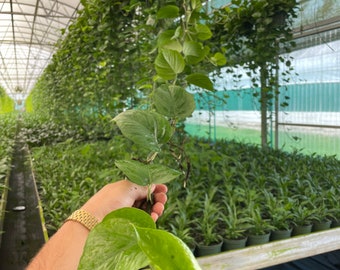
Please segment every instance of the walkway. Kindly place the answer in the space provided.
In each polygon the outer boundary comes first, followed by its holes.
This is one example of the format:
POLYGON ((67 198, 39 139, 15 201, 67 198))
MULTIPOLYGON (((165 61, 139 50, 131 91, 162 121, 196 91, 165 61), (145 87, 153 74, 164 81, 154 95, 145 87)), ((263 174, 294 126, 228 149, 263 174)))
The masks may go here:
POLYGON ((30 260, 36 253, 44 243, 44 239, 38 207, 38 201, 35 187, 30 168, 28 166, 25 158, 27 152, 19 143, 14 150, 12 169, 9 181, 10 189, 8 195, 7 205, 4 224, 4 230, 5 232, 2 236, 2 242, 0 250, 0 270, 24 270, 30 260), (24 210, 19 208, 25 208, 24 210))

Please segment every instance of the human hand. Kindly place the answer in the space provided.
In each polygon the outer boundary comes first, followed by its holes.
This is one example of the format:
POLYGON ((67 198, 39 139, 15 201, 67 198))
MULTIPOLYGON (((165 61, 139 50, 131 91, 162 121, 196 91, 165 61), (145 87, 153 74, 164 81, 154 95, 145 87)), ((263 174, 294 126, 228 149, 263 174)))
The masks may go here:
MULTIPOLYGON (((109 213, 120 208, 127 207, 135 207, 145 209, 145 205, 149 187, 138 185, 127 180, 122 180, 120 181, 105 185, 103 188, 94 195, 84 204, 82 208, 92 214, 100 221, 109 213)), ((150 193, 153 194, 153 203, 150 215, 155 222, 161 214, 162 215, 167 198, 167 186, 162 184, 157 185, 153 184, 150 188, 150 193)))

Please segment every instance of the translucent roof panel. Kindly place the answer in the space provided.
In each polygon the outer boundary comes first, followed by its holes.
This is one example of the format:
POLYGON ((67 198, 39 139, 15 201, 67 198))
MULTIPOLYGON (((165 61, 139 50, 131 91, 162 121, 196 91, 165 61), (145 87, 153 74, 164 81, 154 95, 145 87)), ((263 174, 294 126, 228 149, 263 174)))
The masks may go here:
POLYGON ((77 11, 80 7, 80 0, 0 0, 0 85, 6 90, 9 95, 15 99, 24 99, 34 85, 37 79, 48 64, 56 48, 55 45, 61 36, 61 29, 66 29, 73 19, 77 18, 77 11))

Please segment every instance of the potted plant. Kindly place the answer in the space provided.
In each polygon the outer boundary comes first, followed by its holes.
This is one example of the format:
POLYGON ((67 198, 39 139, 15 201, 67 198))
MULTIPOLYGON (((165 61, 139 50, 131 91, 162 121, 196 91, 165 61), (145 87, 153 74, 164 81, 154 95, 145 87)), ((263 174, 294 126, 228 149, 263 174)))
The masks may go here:
POLYGON ((246 217, 244 210, 237 206, 234 200, 230 197, 229 201, 225 202, 225 208, 223 212, 221 217, 222 223, 223 239, 222 251, 232 250, 245 247, 247 239, 246 233, 249 226, 249 218, 246 217))
POLYGON ((327 191, 325 192, 321 191, 320 193, 315 193, 310 197, 312 206, 315 210, 315 219, 313 223, 312 231, 320 231, 329 229, 331 227, 332 219, 334 219, 333 211, 329 207, 327 204, 327 191))
POLYGON ((326 193, 326 203, 332 216, 332 220, 331 227, 340 227, 340 199, 339 201, 340 194, 339 190, 333 186, 332 185, 326 193))
POLYGON ((248 236, 247 245, 249 246, 261 244, 269 242, 271 231, 276 228, 270 224, 270 218, 266 218, 262 215, 261 206, 257 204, 252 204, 249 208, 249 216, 250 226, 248 230, 248 236))
POLYGON ((280 199, 276 197, 271 193, 266 191, 264 193, 266 200, 266 204, 265 202, 267 212, 271 221, 271 224, 274 228, 271 233, 270 240, 278 240, 285 239, 290 237, 292 232, 292 217, 293 219, 292 208, 293 204, 286 198, 280 199))
POLYGON ((293 213, 293 219, 292 221, 294 225, 293 227, 292 236, 311 233, 312 229, 313 223, 315 220, 315 214, 317 210, 316 209, 311 207, 309 204, 308 198, 305 198, 306 201, 302 201, 301 199, 295 199, 293 203, 294 210, 293 213))
POLYGON ((177 236, 179 238, 194 252, 196 245, 195 240, 193 236, 193 221, 190 217, 190 212, 188 212, 188 207, 185 206, 185 201, 179 200, 181 199, 177 199, 174 205, 173 209, 173 213, 171 217, 167 219, 167 221, 169 228, 170 232, 177 236))
POLYGON ((197 212, 197 216, 195 222, 197 232, 196 239, 197 245, 196 250, 196 254, 198 257, 218 253, 221 251, 222 243, 222 236, 218 232, 218 228, 220 219, 220 215, 221 211, 219 205, 213 201, 214 196, 218 188, 213 187, 208 194, 206 192, 201 210, 197 212))

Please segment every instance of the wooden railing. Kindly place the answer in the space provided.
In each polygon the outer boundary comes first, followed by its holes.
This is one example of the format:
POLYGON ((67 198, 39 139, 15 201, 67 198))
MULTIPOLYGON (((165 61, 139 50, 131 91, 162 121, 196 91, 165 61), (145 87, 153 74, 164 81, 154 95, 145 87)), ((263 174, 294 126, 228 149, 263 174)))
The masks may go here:
POLYGON ((204 270, 248 270, 259 269, 279 264, 304 258, 340 249, 340 228, 336 228, 323 231, 300 236, 296 236, 285 240, 271 242, 266 244, 250 247, 233 251, 223 252, 216 255, 198 258, 199 263, 204 270))

